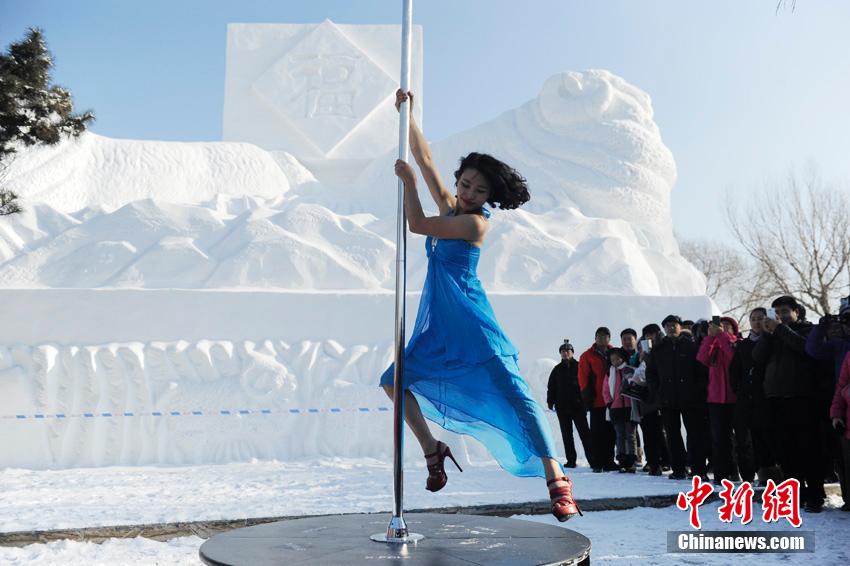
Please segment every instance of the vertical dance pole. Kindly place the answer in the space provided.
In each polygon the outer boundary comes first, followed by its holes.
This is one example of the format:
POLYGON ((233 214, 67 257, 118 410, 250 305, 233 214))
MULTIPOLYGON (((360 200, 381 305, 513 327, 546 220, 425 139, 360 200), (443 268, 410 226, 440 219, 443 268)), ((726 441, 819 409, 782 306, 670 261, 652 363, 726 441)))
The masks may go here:
MULTIPOLYGON (((404 208, 404 183, 399 179, 398 184, 397 235, 395 303, 394 380, 394 475, 393 488, 394 492, 393 515, 385 533, 380 533, 370 536, 372 540, 389 543, 400 543, 415 542, 424 538, 422 535, 409 532, 403 517, 403 486, 404 392, 403 381, 404 367, 406 278, 406 220, 404 208)), ((403 0, 401 77, 400 86, 405 93, 410 90, 412 8, 412 0, 403 0)), ((410 101, 405 101, 400 107, 399 147, 398 158, 407 162, 409 149, 410 101)))

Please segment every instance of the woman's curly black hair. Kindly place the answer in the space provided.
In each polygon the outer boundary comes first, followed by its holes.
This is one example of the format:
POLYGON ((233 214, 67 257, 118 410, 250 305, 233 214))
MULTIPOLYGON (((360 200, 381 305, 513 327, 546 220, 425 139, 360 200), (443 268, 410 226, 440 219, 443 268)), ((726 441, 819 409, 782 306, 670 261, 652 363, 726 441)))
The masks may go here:
POLYGON ((530 200, 530 196, 526 179, 516 170, 499 160, 487 154, 473 152, 461 158, 458 170, 454 172, 455 179, 458 181, 464 170, 472 168, 480 172, 487 180, 491 188, 491 192, 487 202, 494 208, 497 204, 500 209, 515 209, 530 200))

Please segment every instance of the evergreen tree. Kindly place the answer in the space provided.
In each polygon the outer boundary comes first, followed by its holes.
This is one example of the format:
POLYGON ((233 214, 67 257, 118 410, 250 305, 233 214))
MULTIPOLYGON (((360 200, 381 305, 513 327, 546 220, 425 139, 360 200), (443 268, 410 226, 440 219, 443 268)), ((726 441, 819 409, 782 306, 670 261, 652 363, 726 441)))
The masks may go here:
POLYGON ((22 212, 20 205, 16 202, 18 195, 12 191, 4 190, 0 190, 0 216, 5 215, 9 215, 22 212))
POLYGON ((9 45, 6 54, 0 54, 0 162, 8 159, 18 147, 39 144, 55 144, 64 136, 76 136, 85 131, 87 123, 95 118, 90 110, 80 114, 74 114, 70 91, 62 87, 50 84, 51 78, 50 73, 53 63, 40 29, 30 28, 23 40, 9 45))
POLYGON ((30 28, 23 40, 10 45, 5 54, 0 54, 0 216, 21 212, 20 206, 15 202, 17 194, 2 187, 13 155, 19 147, 40 144, 56 144, 63 136, 76 136, 85 131, 87 123, 94 119, 93 113, 74 114, 70 91, 62 87, 50 84, 51 78, 52 59, 40 29, 30 28))

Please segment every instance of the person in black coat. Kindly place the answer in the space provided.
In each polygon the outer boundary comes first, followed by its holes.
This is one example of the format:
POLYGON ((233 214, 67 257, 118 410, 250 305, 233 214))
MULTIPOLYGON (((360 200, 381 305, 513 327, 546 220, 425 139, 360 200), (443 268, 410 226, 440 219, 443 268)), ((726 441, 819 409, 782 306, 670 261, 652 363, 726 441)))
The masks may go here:
POLYGON ((709 426, 706 400, 708 377, 704 367, 696 360, 697 346, 689 334, 683 333, 681 319, 675 315, 668 315, 662 323, 667 336, 655 346, 647 359, 646 377, 651 394, 660 405, 663 424, 670 450, 673 472, 670 479, 683 479, 687 477, 686 463, 690 465, 692 474, 707 480, 708 436, 709 426), (681 433, 682 421, 686 430, 687 452, 681 433))
MULTIPOLYGON (((644 439, 645 451, 649 474, 655 476, 661 476, 665 465, 669 470, 670 458, 665 435, 663 429, 660 407, 656 400, 651 397, 640 403, 640 410, 641 418, 640 425, 644 439)), ((647 361, 653 345, 659 343, 663 337, 663 333, 657 324, 652 323, 645 326, 642 330, 642 337, 638 343, 639 351, 630 361, 630 365, 637 367, 643 366, 644 376, 647 361)))
POLYGON ((592 455, 590 430, 586 418, 586 409, 582 401, 578 378, 578 361, 574 359, 574 347, 566 340, 559 348, 561 362, 554 367, 550 374, 547 387, 547 404, 550 410, 555 409, 560 427, 567 460, 566 467, 572 468, 576 467, 577 455, 574 442, 573 429, 574 424, 581 440, 585 455, 592 467, 590 460, 592 455))
POLYGON ((820 369, 816 361, 805 352, 806 339, 813 326, 802 315, 803 309, 792 296, 783 296, 773 301, 772 306, 778 319, 769 318, 764 321, 765 333, 753 350, 753 361, 765 367, 764 392, 769 404, 772 425, 776 432, 780 445, 779 460, 785 478, 796 478, 800 483, 800 500, 808 512, 821 512, 825 497, 822 465, 821 434, 819 423, 818 401, 820 369))
POLYGON ((763 487, 768 479, 772 479, 777 483, 782 482, 781 472, 778 467, 778 443, 771 427, 768 403, 764 393, 764 366, 755 362, 752 357, 753 350, 764 335, 763 326, 767 312, 765 308, 759 307, 750 312, 749 321, 751 330, 748 336, 737 343, 729 370, 731 386, 737 397, 735 412, 735 436, 739 469, 743 480, 752 482, 757 473, 759 485, 763 487))

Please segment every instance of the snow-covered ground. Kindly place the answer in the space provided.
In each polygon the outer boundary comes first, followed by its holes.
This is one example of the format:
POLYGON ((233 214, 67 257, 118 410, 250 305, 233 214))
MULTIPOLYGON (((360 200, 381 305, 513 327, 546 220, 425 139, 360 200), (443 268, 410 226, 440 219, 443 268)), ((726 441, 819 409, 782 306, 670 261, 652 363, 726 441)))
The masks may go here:
MULTIPOLYGON (((6 532, 117 525, 321 514, 340 512, 376 512, 392 509, 391 485, 392 471, 390 460, 336 458, 301 462, 257 462, 183 467, 106 467, 43 471, 8 469, 0 472, 0 508, 7 511, 0 519, 0 531, 6 532)), ((405 477, 405 506, 409 509, 486 504, 515 503, 544 500, 548 496, 542 479, 514 477, 492 464, 464 465, 464 473, 449 472, 449 485, 436 495, 424 490, 426 473, 423 465, 407 466, 405 477)), ((585 499, 610 497, 617 494, 642 495, 674 494, 681 483, 659 478, 626 476, 617 474, 593 474, 586 468, 578 468, 575 474, 577 496, 585 499)))
MULTIPOLYGON (((384 512, 392 507, 390 463, 364 459, 335 459, 300 463, 265 462, 187 467, 111 467, 46 471, 7 469, 0 472, 0 507, 6 511, 0 519, 0 532, 112 525, 317 514, 337 512, 384 512)), ((752 555, 666 554, 666 530, 689 530, 687 513, 674 507, 590 512, 563 525, 589 537, 593 544, 592 563, 615 564, 724 564, 752 559, 752 555)), ((164 543, 145 539, 112 539, 100 545, 66 540, 18 548, 0 547, 0 563, 9 564, 199 564, 197 552, 203 540, 197 537, 180 537, 164 543)), ((545 500, 546 491, 540 479, 512 477, 494 465, 478 465, 450 475, 449 484, 438 495, 424 491, 425 466, 410 467, 406 470, 405 505, 406 509, 535 501, 545 500)), ((846 544, 850 515, 836 510, 841 500, 833 496, 822 515, 803 514, 802 530, 816 531, 816 554, 760 555, 760 564, 846 564, 849 556, 846 544)), ((613 473, 595 474, 583 467, 572 471, 578 500, 626 496, 674 494, 689 487, 689 482, 613 473)), ((720 523, 716 503, 700 509, 704 530, 793 530, 787 523, 765 524, 757 520, 745 527, 720 523)), ((529 520, 559 524, 550 516, 523 516, 529 520)))
POLYGON ((20 548, 0 548, 0 561, 8 565, 30 565, 34 564, 72 566, 88 566, 96 564, 108 564, 117 566, 144 565, 203 565, 198 556, 198 550, 204 540, 195 536, 175 538, 165 543, 139 537, 131 539, 110 539, 100 544, 67 540, 58 541, 45 544, 35 544, 20 548))

